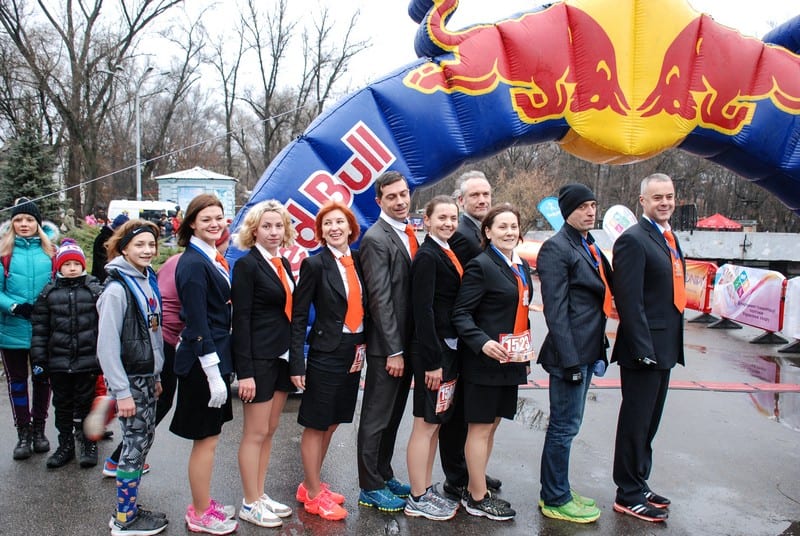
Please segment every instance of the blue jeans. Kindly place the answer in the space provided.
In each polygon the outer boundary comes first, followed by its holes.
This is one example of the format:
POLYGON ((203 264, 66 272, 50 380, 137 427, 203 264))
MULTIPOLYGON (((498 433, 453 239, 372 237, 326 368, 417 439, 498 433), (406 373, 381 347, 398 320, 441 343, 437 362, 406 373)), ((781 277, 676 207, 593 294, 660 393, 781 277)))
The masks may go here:
POLYGON ((584 412, 586 397, 592 376, 592 365, 581 365, 584 379, 583 384, 573 384, 563 380, 564 369, 548 366, 550 375, 549 388, 550 416, 541 458, 541 498, 547 506, 562 506, 571 500, 571 489, 569 481, 569 461, 571 444, 580 429, 584 412))

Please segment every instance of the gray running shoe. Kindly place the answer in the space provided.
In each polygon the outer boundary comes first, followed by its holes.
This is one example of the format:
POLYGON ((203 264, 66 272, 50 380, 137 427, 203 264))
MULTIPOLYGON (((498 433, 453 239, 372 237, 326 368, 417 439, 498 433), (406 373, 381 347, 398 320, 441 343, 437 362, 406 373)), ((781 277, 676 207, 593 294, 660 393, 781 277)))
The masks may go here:
POLYGON ((410 495, 406 500, 406 504, 403 512, 410 517, 422 517, 436 521, 443 521, 448 520, 454 517, 456 513, 456 509, 450 507, 429 489, 423 496, 416 500, 410 495))

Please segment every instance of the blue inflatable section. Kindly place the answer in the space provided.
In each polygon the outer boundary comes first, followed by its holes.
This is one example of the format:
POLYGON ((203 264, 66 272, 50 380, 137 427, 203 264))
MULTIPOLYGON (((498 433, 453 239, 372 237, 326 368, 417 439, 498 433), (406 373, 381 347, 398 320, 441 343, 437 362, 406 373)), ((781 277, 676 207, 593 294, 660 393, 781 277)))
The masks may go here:
MULTIPOLYGON (((449 19, 457 0, 414 0, 408 9, 411 16, 422 24, 414 47, 422 57, 342 99, 314 121, 304 133, 286 147, 269 166, 253 190, 251 197, 233 220, 234 233, 252 204, 274 197, 288 206, 298 232, 297 248, 287 254, 296 268, 304 256, 318 247, 314 239, 314 215, 327 200, 336 199, 352 207, 362 229, 371 225, 380 213, 373 192, 374 179, 391 168, 406 176, 412 189, 438 181, 466 163, 488 157, 516 144, 533 144, 563 140, 572 129, 564 114, 533 121, 522 121, 518 107, 510 101, 508 89, 471 92, 462 78, 460 91, 427 90, 421 85, 409 84, 409 80, 440 60, 453 58, 453 52, 435 41, 426 26, 435 10, 444 6, 451 10, 442 18, 449 19)), ((725 166, 776 195, 789 208, 800 215, 800 58, 783 55, 781 66, 794 71, 780 73, 790 89, 798 87, 797 96, 788 91, 759 102, 751 122, 731 136, 713 129, 697 127, 684 138, 679 147, 725 166)), ((795 52, 800 48, 800 16, 769 33, 765 40, 795 52)), ((448 70, 442 69, 442 84, 452 84, 448 70)), ((228 258, 233 261, 244 252, 230 248, 228 258)), ((515 57, 497 59, 512 64, 515 57)), ((463 65, 471 60, 467 57, 459 57, 463 65)), ((611 106, 626 102, 609 100, 611 106)), ((502 26, 501 22, 479 26, 502 26)), ((498 32, 500 42, 507 35, 498 32)), ((541 50, 544 57, 551 51, 541 50)))

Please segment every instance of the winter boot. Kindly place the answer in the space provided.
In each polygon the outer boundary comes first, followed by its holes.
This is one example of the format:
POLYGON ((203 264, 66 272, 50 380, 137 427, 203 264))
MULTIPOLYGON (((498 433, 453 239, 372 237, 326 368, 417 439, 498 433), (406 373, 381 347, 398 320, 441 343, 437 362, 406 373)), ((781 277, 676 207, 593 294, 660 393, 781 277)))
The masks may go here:
POLYGON ((75 458, 75 445, 74 436, 71 434, 65 434, 61 433, 58 437, 58 446, 56 450, 47 460, 46 464, 48 468, 60 468, 75 458))
POLYGON ((45 435, 45 421, 36 419, 33 422, 33 433, 32 431, 33 451, 36 453, 44 453, 50 451, 50 444, 45 435))
POLYGON ((87 468, 96 466, 98 462, 98 454, 97 443, 85 437, 81 437, 81 446, 79 463, 82 468, 87 468))
POLYGON ((18 442, 13 451, 13 459, 17 460, 21 460, 29 458, 33 454, 32 433, 30 424, 18 427, 18 442))

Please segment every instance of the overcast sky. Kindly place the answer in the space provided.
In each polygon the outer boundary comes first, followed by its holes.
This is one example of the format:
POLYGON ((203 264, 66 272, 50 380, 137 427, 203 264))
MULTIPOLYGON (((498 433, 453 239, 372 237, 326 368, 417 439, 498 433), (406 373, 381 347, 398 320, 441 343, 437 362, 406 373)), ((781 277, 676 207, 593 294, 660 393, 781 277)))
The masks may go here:
MULTIPOLYGON (((315 5, 327 6, 336 21, 336 26, 341 32, 354 12, 361 10, 354 37, 359 40, 370 40, 372 46, 352 59, 348 83, 352 91, 363 88, 376 79, 415 60, 413 42, 418 26, 407 14, 408 0, 292 0, 288 2, 290 17, 307 22, 308 14, 316 12, 315 5)), ((696 10, 708 13, 721 23, 734 28, 745 34, 760 38, 775 25, 783 23, 799 13, 798 0, 688 0, 696 10)), ((528 10, 543 3, 537 0, 461 0, 458 8, 449 24, 451 28, 458 29, 476 23, 493 22, 513 14, 528 10)), ((213 13, 204 19, 212 32, 232 27, 237 17, 236 9, 230 9, 234 3, 230 0, 190 0, 185 7, 190 11, 214 4, 213 13)), ((273 0, 261 0, 260 6, 270 5, 273 0)), ((244 72, 245 78, 256 74, 244 72)), ((256 65, 244 65, 245 70, 256 65)), ((290 80, 292 76, 287 76, 285 82, 290 80)))
MULTIPOLYGON (((407 15, 408 0, 315 0, 321 4, 336 8, 336 12, 351 13, 357 9, 361 10, 360 27, 366 36, 371 39, 373 46, 353 62, 354 82, 355 86, 366 85, 372 80, 416 59, 413 49, 413 40, 418 27, 407 15), (359 81, 357 73, 364 73, 359 81)), ((690 5, 699 11, 709 13, 716 21, 736 29, 745 34, 760 38, 773 26, 784 22, 800 13, 800 2, 794 0, 690 0, 690 5)), ((536 0, 461 0, 458 9, 449 23, 451 28, 459 28, 479 22, 491 22, 513 14, 528 10, 543 3, 536 0)))

